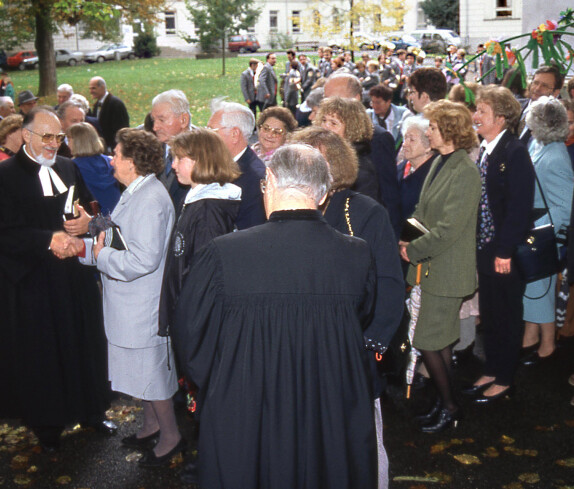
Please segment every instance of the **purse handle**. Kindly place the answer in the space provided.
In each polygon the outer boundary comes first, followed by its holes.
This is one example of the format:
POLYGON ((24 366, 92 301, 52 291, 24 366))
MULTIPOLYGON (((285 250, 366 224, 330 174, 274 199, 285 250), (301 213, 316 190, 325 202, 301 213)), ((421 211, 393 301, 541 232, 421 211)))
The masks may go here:
POLYGON ((544 205, 549 217, 552 226, 554 229, 554 226, 550 211, 543 191, 540 183, 535 169, 534 168, 534 173, 536 182, 543 200, 544 205))

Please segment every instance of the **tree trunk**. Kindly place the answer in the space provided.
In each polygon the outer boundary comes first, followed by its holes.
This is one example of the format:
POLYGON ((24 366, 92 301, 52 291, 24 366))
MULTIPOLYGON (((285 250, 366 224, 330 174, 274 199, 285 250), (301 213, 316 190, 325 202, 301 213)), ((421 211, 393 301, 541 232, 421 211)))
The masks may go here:
POLYGON ((42 0, 35 2, 35 14, 36 34, 35 45, 39 60, 39 84, 38 95, 40 97, 56 93, 57 87, 57 79, 55 54, 52 29, 52 25, 50 17, 50 10, 42 0))
POLYGON ((226 45, 226 33, 224 30, 222 40, 222 76, 225 76, 226 72, 226 49, 225 51, 226 45))

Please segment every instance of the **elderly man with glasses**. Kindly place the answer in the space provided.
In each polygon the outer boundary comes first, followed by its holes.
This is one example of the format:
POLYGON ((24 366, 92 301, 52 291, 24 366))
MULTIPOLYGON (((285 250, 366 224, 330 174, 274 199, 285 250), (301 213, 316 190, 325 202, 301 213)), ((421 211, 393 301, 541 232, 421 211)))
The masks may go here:
POLYGON ((0 286, 3 300, 3 317, 0 332, 0 388, 4 401, 0 406, 0 418, 18 418, 33 430, 45 451, 57 450, 64 426, 79 422, 111 434, 116 426, 105 420, 105 412, 109 405, 106 365, 106 345, 101 314, 100 294, 92 271, 84 268, 72 256, 82 251, 71 245, 70 235, 80 235, 87 232, 88 215, 75 202, 87 207, 93 199, 73 161, 57 156, 57 150, 64 137, 58 117, 51 108, 38 107, 25 116, 22 132, 24 145, 15 156, 3 162, 0 168, 0 286), (81 216, 74 219, 74 206, 81 216))

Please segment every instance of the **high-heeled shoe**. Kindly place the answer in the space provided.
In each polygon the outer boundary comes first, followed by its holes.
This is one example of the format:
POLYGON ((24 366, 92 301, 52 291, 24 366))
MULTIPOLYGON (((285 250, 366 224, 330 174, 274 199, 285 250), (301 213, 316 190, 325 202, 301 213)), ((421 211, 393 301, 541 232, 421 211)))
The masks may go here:
POLYGON ((494 383, 494 380, 487 382, 480 385, 476 385, 472 384, 461 388, 460 392, 466 395, 475 395, 479 393, 494 383))
POLYGON ((430 410, 425 413, 418 415, 414 416, 413 420, 420 424, 426 424, 430 422, 437 414, 440 410, 442 406, 441 400, 437 398, 437 400, 430 410))
POLYGON ((136 449, 152 449, 160 435, 160 431, 159 430, 154 433, 145 437, 138 438, 136 434, 133 434, 129 436, 122 438, 121 442, 124 446, 136 449))
POLYGON ((473 400, 474 403, 479 404, 484 404, 482 405, 488 404, 500 399, 504 399, 508 400, 513 396, 514 392, 514 386, 509 386, 509 387, 497 394, 489 396, 485 395, 484 393, 480 396, 473 400))
POLYGON ((160 456, 156 456, 153 450, 149 450, 138 462, 139 467, 151 468, 160 467, 167 464, 171 459, 173 457, 179 453, 185 454, 187 450, 187 442, 182 436, 180 440, 167 454, 160 456))
POLYGON ((436 433, 441 432, 452 426, 452 427, 456 427, 459 421, 462 417, 462 412, 460 408, 453 412, 450 411, 446 408, 442 408, 438 414, 435 422, 431 423, 421 426, 420 430, 425 433, 436 433))

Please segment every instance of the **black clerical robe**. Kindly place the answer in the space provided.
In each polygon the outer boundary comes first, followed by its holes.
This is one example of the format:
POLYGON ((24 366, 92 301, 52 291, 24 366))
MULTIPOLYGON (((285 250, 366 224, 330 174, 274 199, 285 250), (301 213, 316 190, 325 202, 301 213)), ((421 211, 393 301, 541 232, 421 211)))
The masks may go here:
MULTIPOLYGON (((63 229, 63 210, 68 191, 58 195, 45 197, 38 175, 40 168, 22 149, 15 156, 0 165, 0 309, 3 315, 0 324, 0 417, 22 418, 26 424, 37 426, 62 426, 71 422, 80 422, 101 418, 108 405, 106 342, 103 327, 100 298, 93 270, 79 264, 76 258, 58 259, 48 250, 53 232, 63 229)), ((58 156, 53 168, 66 186, 75 185, 75 193, 85 207, 93 199, 83 182, 79 171, 72 161, 58 156)))
POLYGON ((217 238, 201 251, 184 285, 177 308, 172 334, 184 371, 200 388, 199 476, 201 486, 212 489, 303 488, 347 489, 351 488, 372 489, 377 485, 376 445, 371 386, 363 334, 370 321, 374 302, 375 276, 374 263, 367 244, 360 239, 342 235, 327 224, 315 210, 274 212, 265 224, 217 238))

